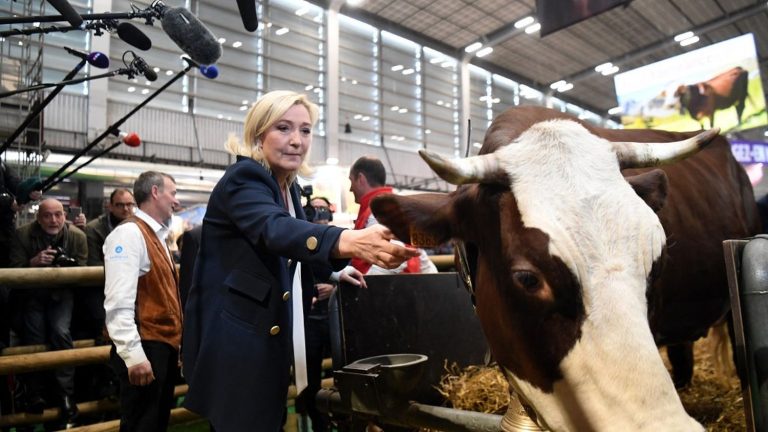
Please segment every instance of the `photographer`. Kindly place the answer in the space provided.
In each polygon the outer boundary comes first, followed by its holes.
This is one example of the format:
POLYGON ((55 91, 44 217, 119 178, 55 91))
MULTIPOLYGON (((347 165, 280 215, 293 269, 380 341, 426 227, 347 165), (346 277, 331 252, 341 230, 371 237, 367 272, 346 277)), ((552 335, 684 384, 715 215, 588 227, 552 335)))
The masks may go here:
MULTIPOLYGON (((18 228, 13 239, 10 254, 10 263, 12 267, 58 267, 85 266, 87 257, 87 243, 85 234, 79 229, 66 223, 64 207, 58 200, 49 198, 41 201, 37 215, 36 221, 18 228)), ((71 288, 58 288, 54 286, 47 288, 14 290, 19 302, 22 324, 21 340, 23 345, 48 344, 53 351, 73 348, 70 330, 73 302, 73 297, 71 288)), ((74 368, 59 368, 55 372, 57 384, 56 393, 52 396, 57 397, 67 423, 71 423, 77 415, 77 409, 73 399, 74 385, 74 368)), ((41 413, 47 404, 43 397, 44 377, 38 373, 31 373, 26 378, 28 401, 27 413, 41 413)))

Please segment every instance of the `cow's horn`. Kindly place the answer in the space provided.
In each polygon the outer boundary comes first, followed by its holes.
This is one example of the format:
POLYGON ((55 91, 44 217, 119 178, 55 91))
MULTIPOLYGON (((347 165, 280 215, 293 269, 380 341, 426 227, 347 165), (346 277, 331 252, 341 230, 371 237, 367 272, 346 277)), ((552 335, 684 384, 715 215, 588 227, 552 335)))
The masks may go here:
POLYGON ((681 141, 674 142, 652 143, 622 142, 614 142, 612 145, 616 153, 620 163, 621 168, 636 168, 657 166, 681 160, 691 155, 699 150, 709 143, 719 132, 720 128, 713 128, 681 141))
POLYGON ((446 159, 439 155, 422 149, 418 152, 436 174, 449 183, 457 185, 473 183, 508 183, 506 174, 499 164, 498 158, 492 153, 460 159, 446 159))

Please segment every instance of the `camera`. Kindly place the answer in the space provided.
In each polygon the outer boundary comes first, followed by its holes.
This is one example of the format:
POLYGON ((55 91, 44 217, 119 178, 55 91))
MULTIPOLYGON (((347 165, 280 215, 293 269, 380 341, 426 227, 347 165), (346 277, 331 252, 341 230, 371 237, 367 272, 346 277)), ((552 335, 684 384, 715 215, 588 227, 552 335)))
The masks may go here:
POLYGON ((78 265, 76 260, 68 255, 62 247, 58 246, 54 247, 55 253, 54 257, 52 261, 52 266, 59 267, 73 267, 78 265))
POLYGON ((312 185, 307 185, 301 188, 301 194, 306 200, 306 204, 303 208, 305 214, 308 221, 312 222, 325 221, 333 221, 333 216, 329 207, 320 207, 316 208, 311 205, 313 190, 312 185))

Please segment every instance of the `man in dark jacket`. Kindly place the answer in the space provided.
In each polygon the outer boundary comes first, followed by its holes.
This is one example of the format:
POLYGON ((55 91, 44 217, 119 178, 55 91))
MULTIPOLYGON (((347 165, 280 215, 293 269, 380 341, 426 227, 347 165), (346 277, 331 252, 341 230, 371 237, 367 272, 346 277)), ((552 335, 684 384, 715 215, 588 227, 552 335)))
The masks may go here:
MULTIPOLYGON (((79 229, 66 223, 64 207, 57 199, 48 198, 40 203, 36 221, 18 228, 13 239, 10 252, 10 263, 12 267, 58 267, 81 266, 86 264, 87 250, 85 234, 79 229)), ((70 329, 73 304, 72 288, 53 288, 46 289, 28 289, 20 293, 21 312, 23 321, 22 343, 26 345, 47 344, 54 350, 70 349, 73 347, 70 329)), ((77 416, 77 408, 72 398, 74 391, 74 367, 56 369, 56 377, 61 404, 66 419, 69 424, 77 416)), ((41 413, 47 403, 42 397, 43 386, 42 375, 35 373, 28 377, 29 404, 28 412, 41 413)))

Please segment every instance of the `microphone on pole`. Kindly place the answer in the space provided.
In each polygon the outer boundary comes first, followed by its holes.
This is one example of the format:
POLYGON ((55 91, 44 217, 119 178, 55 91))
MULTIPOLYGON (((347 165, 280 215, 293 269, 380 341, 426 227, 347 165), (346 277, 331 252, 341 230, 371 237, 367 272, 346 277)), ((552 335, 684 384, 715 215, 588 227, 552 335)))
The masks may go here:
POLYGON ((134 59, 130 62, 129 69, 135 70, 138 74, 142 75, 149 81, 157 81, 157 75, 155 71, 148 65, 144 59, 140 57, 135 55, 132 51, 128 51, 134 55, 134 59))
POLYGON ((193 66, 197 67, 200 72, 204 76, 209 79, 214 79, 218 77, 219 73, 218 68, 214 65, 202 65, 187 57, 182 57, 182 61, 183 60, 193 66))
POLYGON ((258 27, 258 18, 256 10, 256 0, 237 0, 238 7, 245 29, 250 32, 254 32, 258 27))
POLYGON ((222 56, 222 48, 217 39, 203 23, 198 20, 196 16, 186 9, 181 7, 169 8, 160 0, 154 0, 149 8, 154 10, 160 18, 162 28, 178 47, 192 59, 201 64, 210 65, 216 62, 222 56))
POLYGON ((116 26, 117 34, 120 39, 138 49, 145 51, 149 50, 152 46, 151 40, 139 29, 132 24, 126 22, 122 22, 116 26))
POLYGON ((138 134, 134 132, 128 133, 120 131, 118 133, 119 140, 97 154, 93 156, 88 160, 63 176, 56 178, 52 181, 45 183, 40 181, 40 187, 44 193, 46 192, 55 186, 76 173, 81 169, 88 165, 95 160, 103 156, 110 151, 122 144, 135 148, 140 146, 142 142, 138 134))
POLYGON ((80 58, 81 59, 87 61, 91 65, 97 68, 105 69, 109 67, 109 58, 104 54, 100 52, 96 51, 91 53, 87 53, 74 49, 67 47, 63 47, 68 53, 80 58))
POLYGON ((48 0, 48 3, 56 9, 72 26, 76 27, 80 27, 83 23, 83 19, 81 15, 71 6, 67 0, 48 0))

